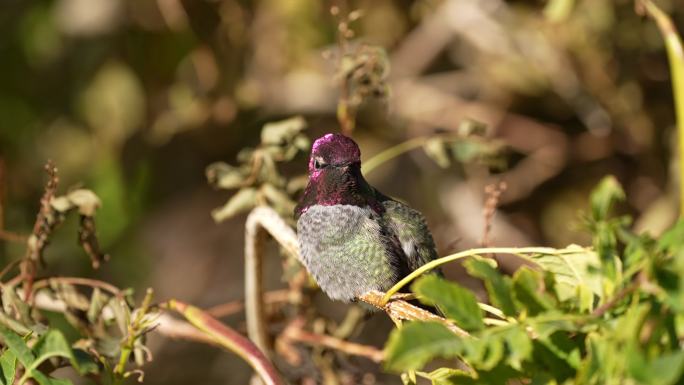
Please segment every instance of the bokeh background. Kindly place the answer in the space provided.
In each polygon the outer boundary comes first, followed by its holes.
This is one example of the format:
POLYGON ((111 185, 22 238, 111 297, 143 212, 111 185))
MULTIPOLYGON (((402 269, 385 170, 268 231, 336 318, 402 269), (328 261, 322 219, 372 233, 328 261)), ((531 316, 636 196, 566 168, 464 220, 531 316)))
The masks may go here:
MULTIPOLYGON (((61 192, 82 185, 95 191, 104 202, 97 216, 100 240, 112 260, 95 273, 75 241, 77 223, 71 218, 57 234, 47 254, 48 273, 94 276, 124 287, 153 287, 159 300, 175 297, 202 307, 242 298, 243 214, 217 225, 209 214, 231 195, 208 187, 204 167, 217 160, 235 163, 238 150, 258 145, 260 129, 265 123, 301 114, 307 121, 309 138, 340 130, 336 115, 339 92, 335 57, 339 19, 329 14, 331 3, 312 0, 3 0, 0 6, 0 177, 3 228, 29 234, 44 184, 43 163, 52 158, 60 169, 61 192)), ((487 124, 487 138, 505 143, 504 168, 481 164, 453 164, 443 169, 419 149, 382 165, 368 180, 385 193, 403 199, 426 215, 441 254, 480 244, 484 229, 485 185, 500 181, 508 183, 493 220, 489 244, 505 246, 586 244, 589 238, 582 232, 578 213, 586 207, 588 192, 603 175, 615 174, 628 192, 622 211, 632 216, 635 228, 657 234, 674 221, 677 212, 674 161, 674 115, 669 70, 663 41, 654 23, 638 16, 629 0, 560 0, 536 1, 466 0, 369 0, 345 2, 344 9, 362 11, 362 17, 350 25, 355 33, 349 44, 369 43, 386 49, 390 72, 385 80, 390 93, 368 99, 359 108, 355 135, 365 159, 409 138, 457 129, 465 118, 487 124)), ((199 344, 152 339, 155 360, 146 367, 146 384, 247 383, 251 372, 239 358, 199 344)), ((389 324, 383 315, 373 315, 355 340, 382 346, 389 324)), ((656 2, 673 17, 680 31, 684 30, 684 1, 663 0, 656 2)), ((270 288, 282 287, 280 263, 274 258, 266 276, 270 288)), ((283 167, 284 174, 294 176, 306 171, 305 153, 283 167)), ((6 262, 21 255, 20 246, 2 243, 0 254, 6 262)), ((399 381, 397 377, 363 377, 367 383, 399 381)), ((321 305, 343 315, 345 305, 331 304, 320 298, 321 305)), ((449 277, 461 279, 462 273, 456 265, 446 270, 449 277)), ((242 328, 241 314, 225 319, 230 325, 242 328)), ((372 364, 358 360, 359 370, 378 371, 372 364)), ((516 267, 502 260, 504 269, 516 267)))

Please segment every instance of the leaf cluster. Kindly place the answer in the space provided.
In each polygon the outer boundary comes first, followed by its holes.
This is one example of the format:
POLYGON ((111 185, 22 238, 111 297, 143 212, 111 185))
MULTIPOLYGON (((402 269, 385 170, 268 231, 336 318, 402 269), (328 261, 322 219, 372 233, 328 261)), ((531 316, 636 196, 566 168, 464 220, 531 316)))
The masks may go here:
POLYGON ((301 117, 294 117, 285 120, 266 124, 261 131, 261 143, 255 148, 246 148, 239 152, 237 158, 239 165, 235 166, 222 162, 217 162, 208 166, 206 170, 206 176, 210 184, 217 188, 230 190, 239 189, 225 205, 213 211, 212 216, 218 223, 238 214, 250 210, 256 206, 267 204, 286 217, 291 217, 295 204, 292 196, 304 187, 306 181, 305 177, 297 178, 288 181, 280 172, 277 167, 277 163, 291 161, 298 153, 309 150, 310 141, 303 133, 307 122, 301 117))
POLYGON ((152 327, 155 316, 150 309, 151 292, 140 308, 135 308, 131 290, 121 290, 108 283, 87 278, 73 277, 37 278, 43 265, 42 256, 54 232, 71 213, 78 213, 80 220, 78 241, 89 256, 95 269, 108 258, 100 251, 94 219, 101 200, 91 190, 77 189, 62 195, 56 195, 58 179, 55 168, 50 162, 46 168, 49 176, 33 233, 26 238, 26 256, 6 266, 0 277, 9 279, 0 281, 2 311, 0 313, 0 370, 0 384, 23 384, 30 380, 43 384, 70 384, 70 381, 51 377, 53 370, 66 366, 73 367, 80 375, 98 378, 102 383, 115 383, 132 374, 143 374, 138 371, 127 372, 126 367, 131 354, 138 367, 150 358, 143 337, 152 327), (83 287, 89 287, 90 291, 79 290, 83 287))
POLYGON ((610 216, 613 207, 625 197, 616 178, 606 177, 591 194, 591 211, 582 218, 593 237, 593 250, 572 246, 559 252, 520 255, 536 266, 519 268, 511 277, 499 273, 495 261, 479 255, 463 263, 470 276, 482 279, 491 305, 481 304, 472 292, 456 283, 431 275, 423 276, 413 284, 412 290, 422 302, 437 307, 445 316, 470 333, 468 337, 458 337, 441 324, 426 322, 409 323, 393 332, 386 345, 386 368, 393 371, 410 373, 405 378, 410 382, 417 375, 431 380, 433 384, 488 384, 515 381, 538 384, 677 384, 684 379, 684 221, 680 221, 658 240, 630 232, 628 218, 610 216), (439 358, 439 366, 427 365, 439 358))

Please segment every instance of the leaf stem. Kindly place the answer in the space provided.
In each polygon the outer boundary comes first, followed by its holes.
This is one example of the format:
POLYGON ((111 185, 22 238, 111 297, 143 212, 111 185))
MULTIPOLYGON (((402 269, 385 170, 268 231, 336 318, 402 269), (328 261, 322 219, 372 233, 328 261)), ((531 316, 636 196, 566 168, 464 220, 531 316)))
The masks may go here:
POLYGON ((577 253, 579 249, 575 246, 564 249, 558 249, 547 247, 522 247, 518 248, 512 247, 501 247, 477 248, 463 251, 431 261, 417 269, 402 279, 386 292, 382 300, 382 304, 386 304, 390 297, 417 277, 439 266, 453 261, 467 257, 476 256, 484 254, 494 254, 498 253, 509 254, 542 254, 555 255, 569 253, 577 253))
POLYGON ((408 140, 385 150, 373 156, 362 164, 362 171, 364 175, 369 173, 382 164, 400 155, 422 146, 430 138, 426 136, 420 136, 408 140))
POLYGON ((665 42, 671 73, 671 79, 674 99, 677 128, 678 141, 679 171, 680 216, 684 217, 684 50, 682 41, 671 18, 654 3, 650 0, 637 0, 636 5, 641 8, 636 8, 650 17, 656 22, 665 42))

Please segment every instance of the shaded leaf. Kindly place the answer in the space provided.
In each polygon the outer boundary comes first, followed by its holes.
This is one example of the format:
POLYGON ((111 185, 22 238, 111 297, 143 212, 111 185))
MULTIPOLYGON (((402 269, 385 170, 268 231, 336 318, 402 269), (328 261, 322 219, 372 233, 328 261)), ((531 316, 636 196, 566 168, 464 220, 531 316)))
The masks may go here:
POLYGON ((447 281, 433 274, 431 275, 424 275, 413 284, 412 291, 419 295, 419 299, 423 302, 429 305, 435 306, 449 318, 453 320, 460 326, 468 331, 480 330, 484 327, 482 311, 477 304, 477 300, 472 292, 455 283, 447 281))
POLYGON ((434 358, 449 358, 456 357, 462 350, 462 341, 442 324, 433 322, 411 322, 406 324, 400 329, 393 330, 385 347, 385 367, 389 370, 397 372, 419 369, 434 358))
POLYGON ((517 270, 513 278, 513 286, 516 300, 527 310, 529 314, 533 316, 548 310, 555 308, 553 299, 546 293, 542 278, 540 273, 534 271, 527 267, 523 267, 517 270))
POLYGON ((35 359, 35 357, 28 347, 23 339, 18 335, 1 325, 0 326, 0 334, 2 337, 4 343, 13 353, 21 363, 22 365, 27 366, 31 364, 35 359))
POLYGON ((0 357, 0 369, 3 373, 0 373, 0 384, 5 385, 11 385, 13 384, 16 372, 16 367, 17 359, 15 355, 11 349, 6 349, 0 357))
POLYGON ((678 384, 684 370, 684 351, 669 352, 649 360, 634 346, 630 346, 625 354, 628 368, 630 375, 641 384, 660 385, 678 384))
POLYGON ((480 259, 471 259, 463 263, 470 275, 483 280, 491 302, 508 316, 513 316, 517 314, 514 302, 512 296, 512 287, 510 279, 501 275, 497 270, 484 260, 480 259))

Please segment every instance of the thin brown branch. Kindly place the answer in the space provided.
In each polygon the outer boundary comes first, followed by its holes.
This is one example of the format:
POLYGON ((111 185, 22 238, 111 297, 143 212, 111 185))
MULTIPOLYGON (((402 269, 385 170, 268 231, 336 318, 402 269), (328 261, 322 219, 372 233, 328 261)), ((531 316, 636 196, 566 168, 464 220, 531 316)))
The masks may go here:
POLYGON ((28 239, 28 236, 4 230, 0 230, 0 240, 2 240, 10 242, 22 243, 26 243, 28 239))
POLYGON ((359 299, 375 307, 384 311, 394 320, 421 321, 435 321, 443 324, 458 336, 464 337, 469 336, 469 333, 454 324, 448 320, 442 317, 402 300, 392 299, 384 305, 383 302, 384 293, 377 291, 372 291, 363 295, 359 299))
POLYGON ((632 293, 640 287, 646 278, 645 274, 642 271, 634 280, 627 285, 622 288, 618 293, 593 311, 592 315, 596 317, 601 317, 608 311, 627 296, 632 293))
MULTIPOLYGON (((206 310, 207 313, 214 317, 220 318, 240 312, 245 308, 245 300, 236 300, 225 303, 216 305, 206 310)), ((290 294, 288 289, 283 289, 266 292, 264 294, 264 302, 268 304, 273 304, 287 302, 290 294)))
POLYGON ((103 289, 118 297, 122 297, 123 295, 122 291, 117 287, 109 283, 94 279, 79 277, 53 277, 51 278, 42 279, 34 282, 34 290, 46 287, 56 283, 61 284, 77 285, 103 289))
POLYGON ((382 351, 376 347, 350 342, 324 334, 314 333, 304 330, 306 320, 302 317, 298 317, 289 323, 287 327, 282 333, 280 337, 286 342, 299 342, 314 346, 319 346, 328 348, 343 352, 350 355, 354 355, 364 357, 376 362, 382 362, 384 355, 382 351))

